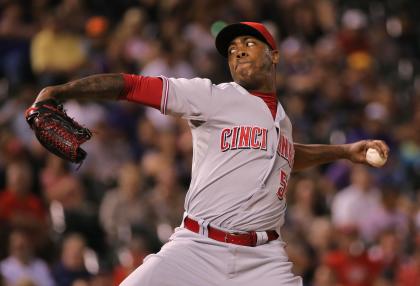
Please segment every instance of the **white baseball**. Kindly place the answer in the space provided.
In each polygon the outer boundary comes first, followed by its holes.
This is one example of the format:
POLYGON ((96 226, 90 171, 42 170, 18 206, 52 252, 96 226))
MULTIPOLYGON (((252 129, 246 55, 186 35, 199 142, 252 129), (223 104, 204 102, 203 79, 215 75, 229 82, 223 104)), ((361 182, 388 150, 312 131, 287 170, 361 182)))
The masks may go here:
POLYGON ((381 167, 386 163, 387 159, 387 158, 382 157, 379 152, 375 149, 373 148, 369 148, 366 153, 366 159, 369 164, 375 167, 381 167))

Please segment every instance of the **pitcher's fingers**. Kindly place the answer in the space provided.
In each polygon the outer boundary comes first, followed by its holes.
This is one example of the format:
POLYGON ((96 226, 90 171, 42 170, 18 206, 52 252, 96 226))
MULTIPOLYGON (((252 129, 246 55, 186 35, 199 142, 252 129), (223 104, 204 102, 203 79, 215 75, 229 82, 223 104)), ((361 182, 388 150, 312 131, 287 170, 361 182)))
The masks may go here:
POLYGON ((374 146, 374 148, 378 150, 380 154, 383 158, 387 158, 389 154, 389 148, 387 144, 382 140, 373 140, 374 146))

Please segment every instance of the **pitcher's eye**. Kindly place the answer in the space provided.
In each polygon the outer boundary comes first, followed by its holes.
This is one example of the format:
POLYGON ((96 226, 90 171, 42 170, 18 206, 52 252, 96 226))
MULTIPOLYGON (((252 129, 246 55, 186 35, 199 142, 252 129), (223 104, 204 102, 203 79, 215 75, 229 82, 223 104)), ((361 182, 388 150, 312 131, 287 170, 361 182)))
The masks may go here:
POLYGON ((234 48, 230 48, 228 51, 229 54, 232 54, 236 52, 236 49, 234 48))
POLYGON ((250 41, 245 44, 247 45, 245 46, 250 47, 255 45, 255 42, 250 41))

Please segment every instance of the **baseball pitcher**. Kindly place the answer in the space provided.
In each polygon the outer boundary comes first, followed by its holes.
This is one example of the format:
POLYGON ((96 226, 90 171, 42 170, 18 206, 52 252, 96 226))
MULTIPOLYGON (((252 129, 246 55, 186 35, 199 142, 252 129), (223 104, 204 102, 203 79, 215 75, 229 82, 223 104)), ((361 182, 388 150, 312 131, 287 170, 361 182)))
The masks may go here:
POLYGON ((38 95, 33 106, 27 110, 26 117, 41 143, 54 153, 72 162, 81 162, 87 154, 79 146, 91 137, 91 133, 67 117, 60 103, 70 98, 79 99, 103 99, 126 100, 159 109, 163 114, 181 116, 187 120, 192 131, 193 155, 191 182, 185 201, 185 212, 181 225, 157 254, 148 255, 141 266, 120 285, 125 286, 219 286, 230 285, 295 286, 302 285, 301 278, 291 272, 292 264, 287 257, 281 235, 281 228, 285 215, 287 186, 291 172, 340 159, 347 159, 355 163, 366 163, 366 150, 374 148, 383 158, 387 158, 389 149, 384 142, 377 140, 366 140, 344 145, 306 145, 293 142, 292 133, 292 124, 277 97, 275 84, 276 66, 280 59, 280 53, 272 36, 262 23, 242 22, 227 26, 216 36, 216 47, 220 54, 227 58, 233 81, 216 85, 208 79, 198 78, 192 79, 142 76, 125 74, 100 74, 73 81, 63 85, 46 87, 38 95))

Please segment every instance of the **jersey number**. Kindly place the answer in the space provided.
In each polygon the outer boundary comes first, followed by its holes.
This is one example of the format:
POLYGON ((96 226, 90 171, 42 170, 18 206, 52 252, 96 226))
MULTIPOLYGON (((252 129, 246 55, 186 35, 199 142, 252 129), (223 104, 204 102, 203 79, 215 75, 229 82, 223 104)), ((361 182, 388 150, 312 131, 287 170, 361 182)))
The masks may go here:
POLYGON ((287 175, 282 169, 280 172, 280 186, 277 192, 277 195, 280 200, 283 200, 287 191, 287 175))

